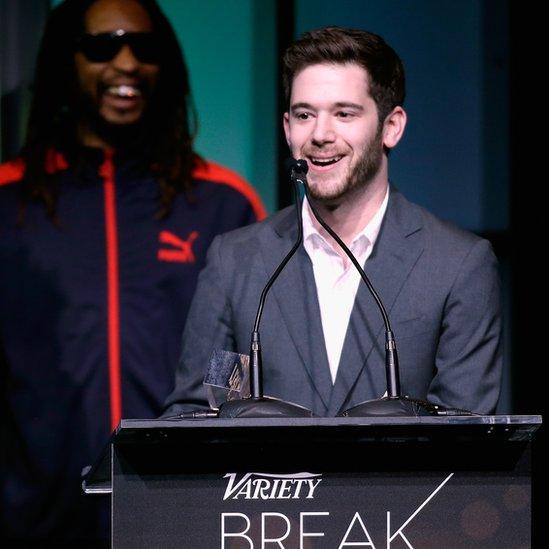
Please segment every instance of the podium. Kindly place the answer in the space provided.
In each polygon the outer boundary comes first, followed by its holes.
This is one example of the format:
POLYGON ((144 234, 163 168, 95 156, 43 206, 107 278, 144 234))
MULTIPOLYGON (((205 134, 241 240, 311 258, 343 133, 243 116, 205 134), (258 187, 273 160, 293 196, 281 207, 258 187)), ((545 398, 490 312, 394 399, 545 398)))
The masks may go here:
POLYGON ((406 418, 340 418, 161 420, 122 420, 106 451, 86 477, 83 489, 88 493, 112 493, 112 547, 240 548, 459 548, 523 548, 531 545, 531 441, 541 422, 541 416, 462 416, 406 418))

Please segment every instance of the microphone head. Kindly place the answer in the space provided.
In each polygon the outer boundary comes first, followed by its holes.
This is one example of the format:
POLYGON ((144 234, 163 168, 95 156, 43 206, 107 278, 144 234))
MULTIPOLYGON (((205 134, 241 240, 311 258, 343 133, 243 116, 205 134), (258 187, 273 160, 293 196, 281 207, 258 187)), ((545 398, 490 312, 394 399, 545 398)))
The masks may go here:
POLYGON ((303 174, 301 175, 306 175, 308 171, 308 165, 306 160, 302 159, 299 159, 295 161, 295 165, 294 170, 297 172, 303 174))
POLYGON ((293 158, 288 158, 285 162, 285 166, 288 173, 291 175, 298 173, 302 175, 306 175, 308 171, 308 165, 306 161, 302 159, 297 160, 293 158))

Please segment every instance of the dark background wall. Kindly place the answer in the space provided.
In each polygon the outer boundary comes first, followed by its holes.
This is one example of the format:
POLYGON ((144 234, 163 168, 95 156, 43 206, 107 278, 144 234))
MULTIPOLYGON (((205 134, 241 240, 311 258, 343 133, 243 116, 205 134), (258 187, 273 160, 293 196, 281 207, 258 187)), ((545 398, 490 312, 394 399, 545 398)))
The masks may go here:
POLYGON ((405 65, 407 81, 407 97, 405 107, 410 118, 405 136, 391 157, 391 178, 406 195, 439 215, 473 231, 504 230, 508 227, 508 93, 507 82, 508 74, 507 3, 470 0, 416 0, 409 2, 398 0, 344 0, 336 3, 329 0, 296 0, 296 33, 330 24, 367 29, 382 35, 401 57, 405 65), (497 88, 497 96, 489 92, 497 88))
POLYGON ((1 158, 5 159, 16 152, 24 135, 25 118, 30 97, 30 90, 35 58, 45 19, 49 10, 49 0, 0 0, 0 90, 1 94, 0 113, 0 124, 1 128, 0 139, 0 150, 1 158))

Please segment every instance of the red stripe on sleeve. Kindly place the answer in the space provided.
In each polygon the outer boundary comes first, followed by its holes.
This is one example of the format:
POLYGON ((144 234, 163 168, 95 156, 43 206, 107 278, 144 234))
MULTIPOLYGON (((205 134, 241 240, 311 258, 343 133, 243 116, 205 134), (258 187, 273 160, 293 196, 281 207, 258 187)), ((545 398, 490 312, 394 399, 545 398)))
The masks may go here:
POLYGON ((206 161, 199 164, 193 171, 193 177, 221 184, 225 184, 231 186, 246 198, 250 203, 258 221, 265 219, 267 212, 256 190, 243 178, 233 171, 214 162, 206 161))
MULTIPOLYGON (((0 186, 20 181, 23 177, 25 173, 25 163, 22 159, 18 159, 0 165, 0 186)), ((45 166, 45 171, 49 174, 53 174, 68 169, 68 164, 62 154, 51 149, 46 153, 45 166)))
POLYGON ((0 186, 20 181, 24 175, 25 169, 25 163, 21 160, 14 160, 16 161, 7 162, 1 165, 0 166, 0 186))

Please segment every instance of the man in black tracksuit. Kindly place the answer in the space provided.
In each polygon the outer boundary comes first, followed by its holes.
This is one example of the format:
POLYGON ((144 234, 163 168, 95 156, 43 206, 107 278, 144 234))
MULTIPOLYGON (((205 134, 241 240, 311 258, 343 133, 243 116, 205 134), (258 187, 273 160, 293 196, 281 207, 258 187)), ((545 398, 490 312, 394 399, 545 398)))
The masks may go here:
POLYGON ((192 110, 186 69, 172 30, 153 0, 69 0, 53 11, 47 26, 38 61, 27 141, 19 158, 0 167, 0 385, 1 391, 0 536, 11 541, 107 540, 108 534, 108 501, 81 494, 80 471, 97 457, 120 418, 159 416, 165 396, 172 390, 183 325, 208 246, 216 235, 263 218, 264 208, 252 188, 236 174, 193 153, 189 114, 192 110))

